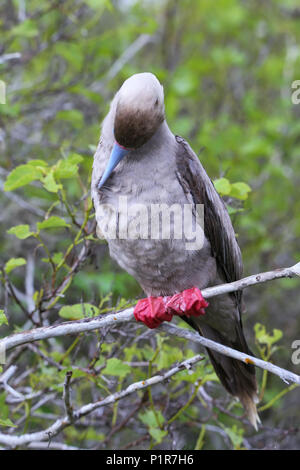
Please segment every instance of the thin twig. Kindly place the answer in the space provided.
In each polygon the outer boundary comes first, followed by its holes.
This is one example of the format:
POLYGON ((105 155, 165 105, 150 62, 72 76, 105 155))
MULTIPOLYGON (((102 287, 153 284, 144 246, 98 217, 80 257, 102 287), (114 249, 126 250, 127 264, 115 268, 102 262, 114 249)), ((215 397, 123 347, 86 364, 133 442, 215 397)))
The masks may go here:
POLYGON ((125 427, 128 422, 139 410, 143 404, 145 400, 145 394, 144 396, 139 402, 126 416, 121 422, 113 427, 104 441, 100 442, 100 444, 95 448, 97 449, 101 448, 107 444, 110 440, 114 434, 115 434, 125 427))
POLYGON ((122 69, 126 63, 130 62, 137 53, 147 44, 156 41, 154 37, 148 34, 141 34, 137 38, 123 53, 113 64, 109 69, 105 75, 103 80, 94 82, 90 87, 92 91, 99 93, 103 93, 105 90, 106 84, 116 76, 122 69))
POLYGON ((125 389, 110 395, 103 399, 96 402, 85 405, 78 409, 73 411, 72 417, 72 421, 68 415, 58 420, 45 430, 37 432, 25 434, 18 436, 9 436, 6 434, 0 433, 0 443, 11 447, 15 447, 27 444, 34 441, 44 441, 54 437, 58 434, 65 428, 70 425, 75 421, 101 407, 114 403, 119 400, 138 391, 165 381, 177 373, 187 368, 191 368, 196 363, 204 359, 201 355, 197 355, 180 363, 164 373, 139 382, 134 383, 130 385, 125 389))
POLYGON ((35 289, 34 288, 34 277, 35 267, 34 258, 32 254, 28 254, 27 259, 26 268, 25 285, 26 299, 28 312, 32 312, 35 308, 35 303, 33 297, 35 289))
POLYGON ((66 444, 58 442, 55 442, 51 441, 50 446, 48 443, 44 442, 33 442, 29 443, 28 448, 36 450, 83 450, 85 449, 74 447, 75 446, 70 446, 66 444))
MULTIPOLYGON (((7 198, 14 202, 23 209, 39 217, 44 217, 46 212, 39 207, 34 206, 29 203, 25 200, 16 194, 12 192, 10 192, 4 191, 3 186, 4 188, 4 183, 2 179, 0 177, 0 191, 4 193, 2 194, 7 198)), ((2 173, 1 171, 0 174, 2 173)))
POLYGON ((74 421, 73 420, 73 408, 71 403, 70 392, 70 384, 72 375, 72 371, 67 371, 66 375, 65 376, 64 387, 63 398, 64 400, 66 413, 70 422, 74 421))
POLYGON ((21 53, 17 52, 13 53, 10 53, 4 54, 0 56, 0 65, 12 60, 21 59, 21 53))
POLYGON ((120 450, 126 450, 132 447, 136 447, 140 444, 146 440, 150 439, 150 434, 146 433, 148 434, 144 435, 137 439, 127 444, 120 448, 120 450))

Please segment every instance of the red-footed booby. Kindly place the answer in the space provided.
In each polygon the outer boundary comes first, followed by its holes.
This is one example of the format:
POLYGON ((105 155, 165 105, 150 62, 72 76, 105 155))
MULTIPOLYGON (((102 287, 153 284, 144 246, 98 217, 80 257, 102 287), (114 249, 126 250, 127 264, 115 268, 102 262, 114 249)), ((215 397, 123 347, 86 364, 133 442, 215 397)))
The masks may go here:
MULTIPOLYGON (((242 274, 242 259, 230 218, 223 202, 194 152, 184 139, 173 135, 165 120, 163 87, 152 73, 138 73, 126 80, 115 96, 103 123, 101 136, 94 158, 92 181, 92 197, 96 213, 97 229, 107 239, 111 256, 140 283, 148 298, 139 301, 134 310, 135 318, 153 329, 165 320, 170 321, 174 314, 178 314, 201 335, 247 354, 251 354, 244 336, 241 317, 242 303, 242 293, 238 292, 212 297, 207 304, 200 291, 207 287, 240 279, 242 274), (191 237, 177 229, 183 225, 177 225, 178 210, 190 206, 193 233, 202 233, 201 242, 190 245, 191 237), (162 226, 163 220, 159 219, 159 229, 150 227, 154 217, 149 217, 149 211, 156 208, 172 208, 174 214, 168 218, 170 230, 163 234, 162 226), (198 215, 202 204, 204 208, 203 225, 198 215)), ((258 400, 254 366, 208 350, 212 364, 221 382, 229 393, 239 398, 252 425, 256 428, 259 420, 255 404, 258 400)), ((184 216, 183 224, 188 220, 188 216, 184 216)))

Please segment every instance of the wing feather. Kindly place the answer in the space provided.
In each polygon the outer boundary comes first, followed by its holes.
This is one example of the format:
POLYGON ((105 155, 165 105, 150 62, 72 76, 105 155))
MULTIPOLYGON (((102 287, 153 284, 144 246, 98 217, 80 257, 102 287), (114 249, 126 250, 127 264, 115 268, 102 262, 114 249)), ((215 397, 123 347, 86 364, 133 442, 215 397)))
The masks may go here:
MULTIPOLYGON (((196 155, 188 144, 183 138, 176 136, 179 147, 176 157, 177 161, 178 173, 184 187, 191 192, 195 204, 204 204, 204 232, 211 245, 212 255, 216 258, 218 271, 225 282, 232 282, 241 278, 243 269, 241 252, 237 242, 234 230, 226 207, 196 155)), ((240 302, 241 297, 241 293, 236 293, 237 298, 240 302)))

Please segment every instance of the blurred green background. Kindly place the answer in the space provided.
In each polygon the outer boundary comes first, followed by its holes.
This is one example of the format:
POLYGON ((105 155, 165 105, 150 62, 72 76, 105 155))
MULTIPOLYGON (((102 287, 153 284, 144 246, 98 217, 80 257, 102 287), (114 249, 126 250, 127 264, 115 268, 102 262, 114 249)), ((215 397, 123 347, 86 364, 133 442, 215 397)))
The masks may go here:
MULTIPOLYGON (((63 184, 74 207, 89 188, 93 153, 99 138, 101 121, 107 112, 111 99, 124 80, 133 73, 145 71, 155 73, 164 86, 167 121, 173 132, 186 138, 198 155, 206 170, 227 202, 243 254, 245 275, 293 265, 300 260, 300 106, 292 103, 292 82, 300 78, 300 11, 297 0, 221 0, 214 2, 207 0, 148 0, 71 0, 61 1, 29 0, 0 0, 0 77, 7 85, 6 104, 0 106, 0 184, 1 190, 8 174, 17 166, 34 159, 46 161, 50 166, 72 153, 82 156, 78 178, 70 178, 63 184), (234 194, 233 185, 239 181, 249 185, 245 193, 234 194)), ((292 342, 300 337, 300 319, 299 280, 287 279, 248 289, 245 293, 247 312, 243 318, 250 346, 254 344, 253 325, 260 321, 270 332, 274 328, 282 329, 283 335, 272 361, 299 374, 299 367, 291 362, 292 342)), ((3 264, 11 257, 35 256, 35 287, 40 288, 46 278, 42 256, 31 239, 21 240, 6 234, 7 229, 16 224, 34 224, 41 220, 57 196, 33 182, 13 190, 0 193, 1 209, 0 215, 1 233, 0 255, 3 264)), ((62 303, 95 302, 112 291, 110 305, 114 306, 121 297, 131 300, 143 295, 138 283, 109 260, 106 244, 95 243, 89 261, 74 278, 62 303)), ((288 394, 262 417, 267 427, 260 447, 274 446, 273 428, 283 426, 287 434, 274 438, 278 448, 299 448, 299 395, 297 390, 288 394)), ((44 237, 51 251, 58 252, 66 247, 65 232, 52 230, 44 237)), ((273 396, 284 388, 278 378, 269 377, 266 392, 273 396)), ((22 291, 24 287, 24 266, 13 273, 13 283, 22 291)), ((18 305, 10 305, 15 324, 24 325, 18 305)), ((6 302, 3 289, 2 304, 6 302)))

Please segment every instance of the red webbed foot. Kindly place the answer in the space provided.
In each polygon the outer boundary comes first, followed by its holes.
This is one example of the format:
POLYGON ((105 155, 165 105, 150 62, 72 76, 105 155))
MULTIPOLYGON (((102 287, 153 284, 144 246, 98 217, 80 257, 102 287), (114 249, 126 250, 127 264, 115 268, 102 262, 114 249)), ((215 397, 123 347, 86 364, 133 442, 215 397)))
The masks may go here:
POLYGON ((134 315, 137 321, 140 321, 146 324, 149 328, 153 329, 160 325, 164 321, 171 321, 173 315, 180 315, 178 316, 186 315, 187 317, 205 315, 205 308, 209 305, 204 299, 199 289, 195 287, 186 290, 172 296, 160 297, 150 297, 139 300, 134 310, 134 315))
POLYGON ((166 297, 150 297, 139 300, 134 309, 134 315, 137 321, 141 321, 147 326, 152 329, 157 327, 164 321, 171 321, 173 314, 166 310, 166 297))
POLYGON ((194 287, 190 289, 187 289, 179 293, 174 295, 167 301, 166 305, 167 311, 173 314, 176 314, 180 316, 184 315, 188 317, 204 315, 205 313, 205 308, 209 305, 202 296, 201 292, 198 288, 194 287))

